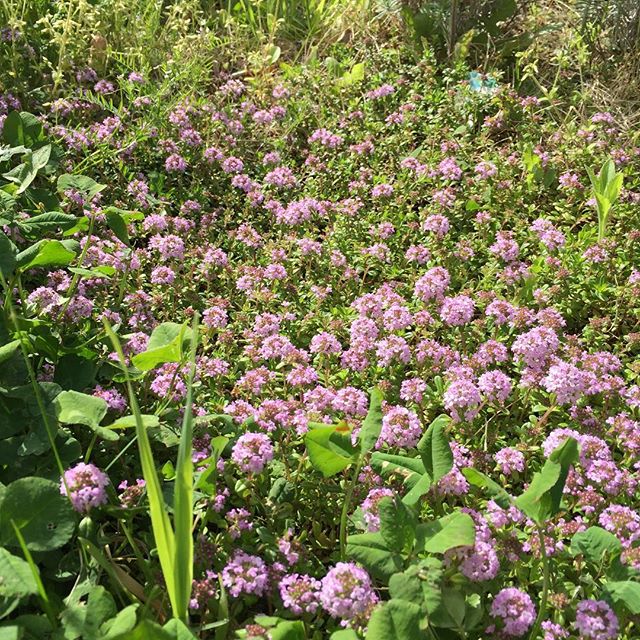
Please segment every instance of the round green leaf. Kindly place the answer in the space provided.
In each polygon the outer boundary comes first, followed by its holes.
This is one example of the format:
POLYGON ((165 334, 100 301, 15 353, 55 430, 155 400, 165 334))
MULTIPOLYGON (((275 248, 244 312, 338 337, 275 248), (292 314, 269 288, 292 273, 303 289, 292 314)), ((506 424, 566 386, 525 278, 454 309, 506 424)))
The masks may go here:
POLYGON ((26 477, 15 481, 7 486, 0 507, 0 543, 10 546, 19 546, 11 521, 19 528, 28 548, 33 551, 48 551, 61 547, 71 538, 76 526, 76 516, 67 498, 61 494, 57 483, 43 478, 35 477, 26 477))

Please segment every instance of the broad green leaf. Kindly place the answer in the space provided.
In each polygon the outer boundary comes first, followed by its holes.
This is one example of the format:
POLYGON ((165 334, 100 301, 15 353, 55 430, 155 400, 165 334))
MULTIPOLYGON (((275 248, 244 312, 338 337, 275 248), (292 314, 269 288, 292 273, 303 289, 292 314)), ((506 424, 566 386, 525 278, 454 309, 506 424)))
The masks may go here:
POLYGON ((116 616, 102 624, 100 631, 101 635, 99 640, 115 640, 123 634, 132 630, 136 626, 137 618, 136 614, 138 607, 137 603, 126 607, 118 612, 116 616))
POLYGON ((27 155, 24 162, 8 172, 4 173, 3 177, 18 186, 14 193, 17 195, 21 194, 28 189, 28 188, 35 179, 37 175, 37 171, 33 166, 30 155, 27 155))
POLYGON ((57 184, 57 188, 60 193, 63 193, 71 189, 76 190, 82 194, 85 200, 89 201, 107 186, 96 182, 87 176, 79 175, 63 174, 58 179, 57 184))
POLYGON ((420 606, 413 602, 397 599, 392 599, 376 607, 368 623, 366 636, 366 640, 423 640, 426 636, 419 626, 423 617, 420 606))
POLYGON ((416 524, 408 510, 401 502, 397 502, 389 497, 385 497, 380 501, 378 506, 380 519, 380 533, 387 547, 392 550, 398 552, 402 551, 404 547, 413 542, 415 528, 416 524))
POLYGON ((570 550, 573 555, 582 555, 589 561, 600 566, 607 555, 610 558, 615 554, 621 551, 622 547, 621 543, 617 537, 611 533, 600 527, 594 526, 577 533, 572 538, 570 550))
POLYGON ((109 278, 113 276, 116 272, 115 268, 108 265, 101 265, 90 269, 83 268, 77 267, 71 267, 67 270, 73 273, 87 277, 104 278, 109 278))
POLYGON ((167 622, 162 629, 164 632, 168 633, 171 640, 197 640, 197 638, 182 621, 176 618, 174 618, 167 622))
POLYGON ((424 464, 420 458, 412 458, 404 456, 376 452, 372 454, 371 463, 372 468, 385 477, 396 475, 402 477, 405 485, 410 488, 414 487, 425 473, 424 464))
POLYGON ((5 278, 5 279, 10 277, 16 267, 18 251, 16 247, 9 237, 0 230, 0 272, 5 278))
POLYGON ((46 212, 17 222, 17 225, 26 237, 35 237, 40 236, 55 229, 60 228, 64 230, 72 227, 76 222, 76 217, 72 215, 59 212, 46 212))
POLYGON ((132 359, 133 365, 142 371, 148 371, 161 364, 172 362, 180 362, 183 357, 184 346, 191 336, 191 330, 185 325, 169 322, 161 324, 155 328, 151 335, 147 348, 144 352, 135 355, 132 359))
POLYGON ((33 168, 37 171, 42 168, 44 168, 47 164, 51 155, 52 148, 52 144, 46 144, 32 151, 31 161, 33 168))
POLYGON ((432 599, 432 590, 440 591, 440 584, 444 572, 442 561, 434 557, 426 557, 412 564, 403 572, 394 574, 389 581, 389 591, 391 598, 419 602, 423 601, 433 609, 438 603, 428 602, 432 599))
POLYGON ((336 85, 343 87, 347 87, 362 81, 365 75, 365 67, 364 63, 356 63, 350 70, 346 72, 340 77, 336 81, 336 85))
POLYGON ((332 633, 329 640, 359 640, 360 636, 352 629, 342 629, 332 633))
POLYGON ((469 546, 475 544, 475 528, 473 520, 468 514, 457 511, 435 521, 418 525, 416 532, 416 549, 430 553, 443 553, 452 548, 463 546, 469 546))
POLYGON ((143 619, 135 628, 113 637, 109 640, 177 640, 178 636, 171 631, 166 630, 156 623, 148 619, 143 619))
POLYGON ((515 500, 515 505, 536 523, 541 524, 557 513, 560 507, 564 487, 571 465, 578 460, 578 442, 572 438, 568 438, 565 442, 552 452, 540 471, 535 474, 528 489, 515 500))
POLYGON ((15 597, 22 597, 38 593, 38 588, 28 563, 20 557, 13 555, 8 551, 0 546, 0 598, 15 597))
POLYGON ((395 573, 402 569, 402 559, 400 555, 391 551, 387 546, 380 533, 365 533, 349 536, 347 539, 347 555, 361 563, 374 576, 382 580, 387 581, 395 573))
POLYGON ((10 342, 1 346, 0 347, 0 364, 10 359, 20 348, 20 340, 14 340, 10 342))
MULTIPOLYGON (((118 429, 135 428, 137 423, 137 419, 135 415, 120 416, 116 421, 106 426, 105 428, 112 429, 118 429)), ((156 427, 160 424, 160 420, 158 416, 151 414, 142 414, 140 417, 145 427, 150 428, 156 427)))
POLYGON ((19 545, 12 527, 11 520, 19 528, 29 550, 34 551, 49 551, 61 547, 71 538, 76 526, 76 517, 68 499, 60 493, 60 487, 56 482, 36 477, 25 477, 13 482, 6 487, 0 503, 0 543, 14 547, 19 545))
POLYGON ((120 437, 108 428, 101 426, 100 423, 106 414, 108 409, 107 403, 103 399, 71 390, 61 392, 55 399, 54 404, 57 418, 61 423, 74 425, 81 424, 89 427, 106 440, 116 440, 120 437))
POLYGON ((23 145, 25 144, 25 139, 22 120, 18 111, 11 111, 7 116, 4 122, 2 131, 4 140, 13 147, 22 146, 26 149, 23 145))
POLYGON ((44 240, 19 253, 16 257, 18 267, 23 271, 34 267, 51 266, 66 266, 72 262, 77 254, 61 241, 55 240, 44 240))
POLYGON ((402 503, 408 506, 415 506, 418 502, 429 490, 432 484, 430 475, 428 473, 424 473, 413 486, 407 494, 402 498, 402 503))
POLYGON ((116 615, 116 607, 113 597, 103 586, 93 586, 89 592, 85 601, 70 602, 60 616, 64 632, 64 640, 102 640, 103 636, 100 630, 101 625, 116 615))
POLYGON ((277 625, 269 630, 269 637, 273 640, 305 640, 306 636, 304 623, 299 620, 294 621, 286 620, 281 620, 277 625))
POLYGON ((453 455, 447 438, 445 432, 445 428, 450 422, 450 418, 445 415, 440 415, 434 419, 427 430, 418 443, 417 448, 419 452, 427 474, 431 477, 432 483, 435 484, 453 468, 453 455))
POLYGON ((114 207, 109 207, 104 210, 106 218, 107 224, 116 237, 122 242, 127 245, 129 245, 129 237, 127 228, 127 224, 118 210, 114 207))
POLYGON ((374 447, 378 439, 382 426, 382 392, 376 387, 371 392, 369 409, 361 428, 359 435, 361 454, 366 454, 374 447))
POLYGON ((462 473, 471 485, 484 489, 489 496, 503 509, 508 509, 513 503, 511 496, 500 485, 484 474, 473 468, 463 468, 462 473))
POLYGON ((350 431, 341 433, 342 425, 322 425, 316 426, 310 425, 310 429, 305 435, 304 440, 312 465, 327 478, 343 470, 356 460, 356 450, 351 443, 350 431))
POLYGON ((27 112, 12 111, 8 115, 3 126, 3 137, 6 142, 12 146, 22 145, 30 147, 44 138, 42 125, 36 116, 27 112))
POLYGON ((640 614, 640 582, 628 581, 610 582, 603 584, 603 589, 606 595, 615 603, 624 605, 632 615, 636 615, 640 614))

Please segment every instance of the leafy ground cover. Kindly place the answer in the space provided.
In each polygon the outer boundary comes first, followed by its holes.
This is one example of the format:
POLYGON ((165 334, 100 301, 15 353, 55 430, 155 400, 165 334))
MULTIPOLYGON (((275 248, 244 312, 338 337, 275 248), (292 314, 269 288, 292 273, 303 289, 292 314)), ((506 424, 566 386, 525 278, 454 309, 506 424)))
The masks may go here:
POLYGON ((550 102, 517 94, 492 76, 438 68, 428 54, 418 61, 395 49, 371 50, 366 66, 343 63, 339 47, 330 65, 282 66, 280 72, 241 76, 214 74, 206 90, 189 91, 136 72, 105 78, 83 68, 63 95, 31 100, 1 95, 0 265, 4 302, 0 335, 0 638, 266 638, 277 639, 634 638, 640 607, 640 527, 637 468, 640 457, 639 321, 639 150, 609 112, 565 119, 550 102))

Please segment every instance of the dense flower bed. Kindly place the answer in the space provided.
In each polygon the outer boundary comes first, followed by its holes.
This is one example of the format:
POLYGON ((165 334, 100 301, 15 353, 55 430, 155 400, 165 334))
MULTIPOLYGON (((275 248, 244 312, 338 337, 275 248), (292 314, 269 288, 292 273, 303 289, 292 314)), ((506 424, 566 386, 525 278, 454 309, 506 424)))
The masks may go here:
MULTIPOLYGON (((202 318, 194 379, 195 571, 189 611, 194 630, 224 618, 229 636, 276 638, 283 620, 301 620, 288 637, 341 638, 544 638, 634 638, 639 605, 640 517, 638 513, 640 309, 638 151, 608 113, 561 121, 552 104, 489 83, 479 92, 461 71, 438 76, 429 64, 399 65, 390 51, 373 60, 365 82, 340 85, 323 70, 291 70, 285 78, 216 78, 210 95, 168 95, 140 73, 102 80, 91 69, 81 70, 69 97, 27 107, 40 113, 46 135, 60 147, 60 169, 95 180, 58 182, 61 211, 80 221, 47 237, 78 240, 67 267, 35 263, 10 282, 15 310, 30 337, 31 364, 49 403, 69 389, 105 402, 96 423, 56 412, 65 473, 60 488, 83 517, 80 536, 106 546, 141 586, 144 597, 163 606, 147 511, 146 488, 127 416, 132 412, 117 355, 102 327, 105 318, 119 334, 165 487, 172 487, 180 421, 188 391, 189 363, 182 355, 139 368, 155 329, 202 318), (427 428, 442 413, 440 436, 452 461, 414 501, 400 501, 416 483, 386 455, 419 461, 427 428), (394 550, 386 534, 463 513, 470 517, 472 538, 448 548, 413 547, 412 532, 394 550), (569 442, 579 451, 547 487, 555 506, 539 523, 519 501, 537 471, 569 442), (625 183, 601 235, 587 169, 597 170, 610 157, 625 183), (325 449, 348 462, 329 473, 313 454, 309 437, 319 424, 338 425, 331 434, 348 434, 325 449), (357 445, 376 387, 382 396, 380 431, 356 463, 348 443, 357 445), (385 543, 383 560, 361 542, 382 531, 385 543), (430 587, 433 601, 411 592, 413 581, 430 587), (347 497, 346 549, 340 538, 345 493, 347 497), (403 624, 393 628, 395 602, 403 624)), ((44 430, 31 419, 3 432, 0 479, 6 485, 26 476, 60 477, 44 430)), ((56 593, 65 598, 80 571, 71 532, 42 568, 56 593)), ((28 378, 18 365, 2 373, 3 415, 37 415, 36 407, 17 392, 28 378)), ((19 224, 36 210, 21 205, 3 230, 19 250, 29 245, 30 235, 19 224)), ((11 94, 0 97, 2 117, 21 106, 11 94)), ((108 585, 107 572, 92 581, 108 585)))

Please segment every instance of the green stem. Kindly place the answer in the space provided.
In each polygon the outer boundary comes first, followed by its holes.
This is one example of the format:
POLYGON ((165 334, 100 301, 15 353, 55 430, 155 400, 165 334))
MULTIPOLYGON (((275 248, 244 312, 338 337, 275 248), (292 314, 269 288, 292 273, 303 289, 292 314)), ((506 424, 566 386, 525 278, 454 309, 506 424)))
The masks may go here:
POLYGON ((57 617, 45 589, 36 564, 33 559, 20 530, 12 519, 11 524, 22 551, 29 566, 36 584, 39 596, 42 602, 43 608, 53 627, 56 626, 57 617))
POLYGON ((94 433, 94 434, 87 449, 84 460, 85 464, 89 461, 91 454, 97 440, 97 433, 94 433))
POLYGON ((343 562, 346 558, 347 521, 351 500, 360 471, 362 462, 362 458, 358 456, 358 459, 353 476, 347 489, 344 500, 341 514, 340 523, 339 541, 340 543, 340 557, 343 562))
POLYGON ((543 530, 540 525, 536 524, 540 545, 540 549, 543 571, 543 588, 540 601, 539 612, 529 637, 532 640, 536 640, 542 623, 545 619, 550 581, 550 565, 546 550, 546 543, 543 530))

